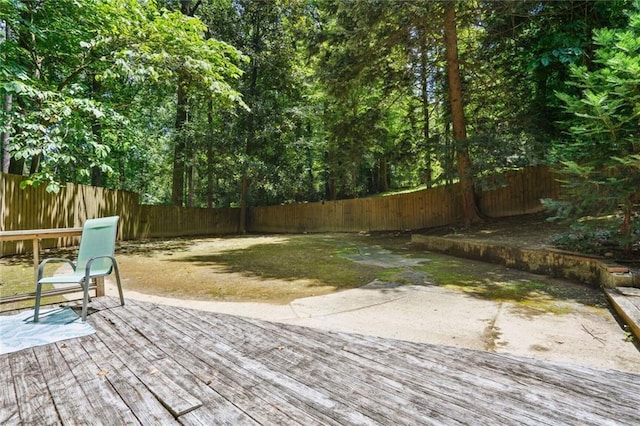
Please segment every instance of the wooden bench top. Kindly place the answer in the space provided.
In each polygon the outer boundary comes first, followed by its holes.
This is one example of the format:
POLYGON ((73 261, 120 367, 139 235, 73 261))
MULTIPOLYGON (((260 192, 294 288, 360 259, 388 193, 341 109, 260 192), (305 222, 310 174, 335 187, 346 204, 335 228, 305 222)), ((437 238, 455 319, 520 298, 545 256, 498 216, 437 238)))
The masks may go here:
POLYGON ((61 228, 41 229, 19 230, 0 231, 0 241, 5 241, 26 240, 35 239, 56 238, 72 236, 80 236, 82 233, 82 227, 74 227, 70 228, 61 228))

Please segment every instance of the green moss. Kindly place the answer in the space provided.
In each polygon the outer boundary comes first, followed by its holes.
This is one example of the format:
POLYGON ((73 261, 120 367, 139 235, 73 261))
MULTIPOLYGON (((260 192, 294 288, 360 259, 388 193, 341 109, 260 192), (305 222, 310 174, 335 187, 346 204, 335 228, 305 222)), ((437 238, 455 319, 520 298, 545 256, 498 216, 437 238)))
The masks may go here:
POLYGON ((282 243, 276 244, 271 243, 257 244, 244 248, 223 251, 207 255, 201 254, 186 256, 179 260, 184 261, 222 265, 231 272, 240 272, 261 277, 286 280, 305 279, 314 281, 340 289, 351 288, 365 284, 376 278, 376 272, 382 269, 375 267, 357 264, 344 257, 345 253, 353 254, 357 252, 357 247, 350 245, 346 245, 339 239, 322 236, 289 236, 282 243))
POLYGON ((530 315, 548 313, 559 314, 566 314, 570 312, 566 305, 558 302, 562 300, 573 300, 589 306, 605 306, 606 302, 598 291, 580 286, 543 277, 538 280, 512 278, 508 278, 504 268, 497 265, 438 255, 430 255, 431 261, 420 267, 423 271, 430 275, 436 284, 445 287, 459 290, 468 295, 485 300, 513 303, 524 314, 530 315))
POLYGON ((377 273, 377 279, 388 282, 394 282, 394 280, 396 280, 398 275, 404 271, 404 269, 400 268, 387 268, 389 269, 384 269, 377 273))
MULTIPOLYGON (((403 234, 313 234, 309 235, 248 236, 244 237, 134 241, 121 244, 116 251, 126 289, 171 297, 213 300, 254 301, 287 303, 297 298, 318 295, 362 286, 376 279, 403 284, 419 284, 427 282, 461 291, 470 296, 486 300, 512 303, 525 314, 548 313, 567 313, 562 300, 576 301, 588 306, 607 307, 607 301, 599 290, 544 277, 540 278, 496 265, 416 250, 407 250, 408 236, 403 234), (398 268, 386 268, 368 265, 350 260, 345 256, 361 253, 367 246, 388 250, 405 258, 419 258, 424 261, 418 266, 398 268)), ((33 292, 33 269, 30 256, 16 256, 0 259, 0 294, 5 295, 33 292)), ((33 306, 33 301, 26 301, 17 306, 1 305, 2 310, 33 306)), ((45 257, 73 257, 73 253, 49 252, 45 257)), ((59 297, 46 301, 50 303, 63 299, 59 297)))
POLYGON ((525 299, 518 302, 516 308, 519 312, 525 315, 539 315, 548 313, 558 315, 565 315, 574 312, 570 305, 550 300, 525 299))

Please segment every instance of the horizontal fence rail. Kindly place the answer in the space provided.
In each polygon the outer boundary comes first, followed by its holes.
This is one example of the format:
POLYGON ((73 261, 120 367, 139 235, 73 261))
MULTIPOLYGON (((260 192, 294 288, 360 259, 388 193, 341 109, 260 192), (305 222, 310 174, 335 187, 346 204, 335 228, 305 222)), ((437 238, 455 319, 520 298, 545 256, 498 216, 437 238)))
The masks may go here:
MULTIPOLYGON (((233 234, 239 231, 240 210, 236 208, 215 209, 141 205, 137 193, 71 184, 64 185, 58 194, 48 194, 43 186, 20 189, 21 176, 0 174, 0 231, 11 230, 74 227, 82 226, 86 219, 117 214, 121 217, 118 237, 123 240, 162 237, 233 234)), ((248 210, 246 229, 250 232, 265 233, 406 231, 459 223, 462 218, 459 184, 389 196, 272 206, 254 207, 248 210)), ((501 217, 532 213, 542 211, 541 198, 558 198, 560 187, 550 170, 544 166, 503 173, 484 180, 490 185, 477 193, 478 205, 483 214, 492 217, 501 217)), ((0 241, 0 256, 28 251, 32 245, 28 242, 0 241)), ((77 244, 77 237, 43 241, 43 247, 57 247, 77 244)))

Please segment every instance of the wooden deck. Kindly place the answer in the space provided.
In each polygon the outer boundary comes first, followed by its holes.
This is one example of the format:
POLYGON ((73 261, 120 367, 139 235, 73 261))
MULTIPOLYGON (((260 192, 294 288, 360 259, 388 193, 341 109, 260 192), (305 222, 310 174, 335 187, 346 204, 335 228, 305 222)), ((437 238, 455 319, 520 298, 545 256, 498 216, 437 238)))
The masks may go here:
POLYGON ((130 301, 122 308, 115 298, 103 297, 94 299, 88 321, 98 330, 94 335, 0 356, 0 424, 142 424, 146 425, 185 424, 303 424, 394 424, 640 424, 640 374, 594 369, 464 349, 329 332, 231 316, 130 301))

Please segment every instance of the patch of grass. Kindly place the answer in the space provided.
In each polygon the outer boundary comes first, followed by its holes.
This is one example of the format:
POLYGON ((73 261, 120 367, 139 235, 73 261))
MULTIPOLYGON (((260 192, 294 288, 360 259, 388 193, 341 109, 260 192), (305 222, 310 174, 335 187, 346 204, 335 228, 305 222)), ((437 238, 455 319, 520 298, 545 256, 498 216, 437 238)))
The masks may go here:
MULTIPOLYGON (((566 312, 562 300, 573 300, 588 306, 607 307, 606 299, 601 291, 545 277, 539 277, 495 265, 410 249, 408 243, 411 236, 401 233, 379 233, 375 234, 329 234, 248 236, 217 238, 189 238, 124 242, 117 247, 116 251, 125 290, 175 298, 234 301, 256 301, 274 303, 287 303, 298 298, 320 295, 361 286, 378 279, 384 281, 408 284, 434 283, 438 285, 457 289, 468 295, 486 300, 512 302, 525 314, 566 312), (345 256, 359 253, 367 246, 385 249, 407 258, 418 257, 425 260, 421 265, 408 268, 385 268, 354 262, 345 256)), ((31 256, 14 256, 0 259, 0 293, 4 295, 34 291, 31 256)), ((73 257, 75 249, 43 252, 42 257, 73 257)), ((0 306, 2 310, 33 306, 33 301, 27 301, 18 306, 0 306)))
POLYGON ((486 273, 492 265, 482 263, 474 264, 469 267, 469 261, 464 259, 455 258, 447 256, 434 254, 429 254, 430 261, 425 263, 420 269, 431 276, 436 284, 443 286, 466 287, 475 287, 482 284, 482 280, 479 278, 480 274, 486 273))
POLYGON ((546 285, 542 283, 534 281, 519 281, 515 282, 491 282, 477 287, 477 290, 480 295, 487 299, 499 301, 509 301, 520 302, 531 299, 539 299, 545 297, 545 293, 546 285))
POLYGON ((583 286, 542 276, 536 276, 540 279, 531 279, 531 275, 512 270, 507 270, 497 265, 439 255, 431 255, 432 260, 420 268, 429 274, 437 285, 457 289, 471 296, 485 300, 514 303, 523 314, 531 315, 548 313, 561 314, 566 314, 570 312, 563 300, 571 300, 590 306, 606 308, 607 303, 601 291, 583 286))
POLYGON ((561 303, 560 302, 546 299, 525 299, 518 302, 516 306, 517 311, 526 316, 540 315, 548 313, 558 315, 564 315, 569 314, 575 311, 569 304, 561 303))
POLYGON ((225 249, 212 253, 202 253, 192 252, 170 261, 177 262, 192 262, 201 266, 212 265, 222 267, 225 271, 245 274, 257 277, 285 280, 305 279, 332 286, 338 289, 355 287, 374 279, 379 268, 357 265, 342 256, 345 252, 355 253, 356 247, 342 247, 343 242, 339 241, 334 238, 319 236, 288 236, 285 241, 274 243, 255 244, 245 248, 225 249))
MULTIPOLYGON (((0 258, 0 266, 1 270, 0 277, 0 296, 6 297, 26 293, 31 293, 35 291, 35 280, 32 256, 16 256, 0 258)), ((0 310, 5 311, 27 308, 32 308, 34 305, 34 300, 24 300, 26 301, 8 303, 0 305, 0 310)), ((65 300, 60 296, 50 296, 42 299, 42 304, 47 304, 56 303, 65 300)), ((44 291, 52 286, 43 286, 44 291)), ((50 272, 51 268, 47 268, 45 272, 50 272)))
POLYGON ((405 270, 401 268, 388 268, 381 271, 377 274, 377 278, 380 280, 385 281, 392 281, 396 278, 398 274, 402 273, 405 270))
POLYGON ((149 252, 149 245, 140 253, 133 249, 127 250, 127 255, 118 258, 127 289, 164 296, 210 300, 241 301, 258 301, 276 303, 287 303, 297 298, 325 294, 336 291, 358 287, 373 281, 382 268, 357 264, 344 257, 345 253, 352 254, 357 253, 357 236, 343 235, 287 235, 283 236, 255 236, 199 239, 193 240, 188 244, 177 244, 174 251, 165 244, 159 244, 160 252, 149 252), (150 269, 156 273, 149 274, 150 269))

